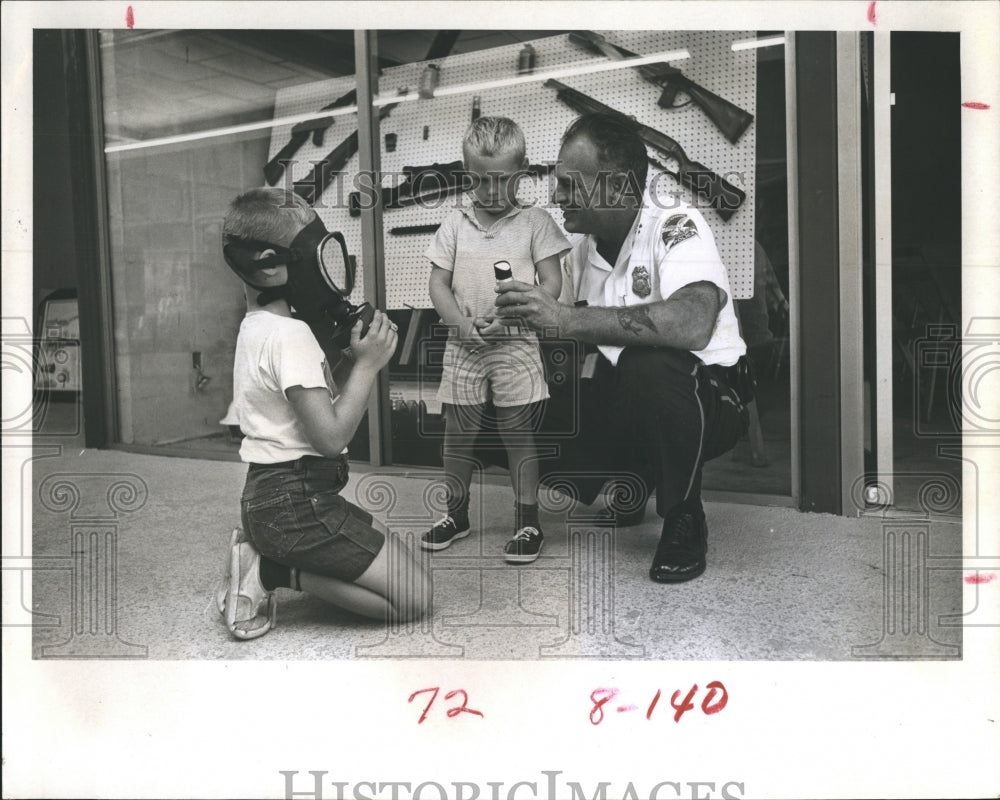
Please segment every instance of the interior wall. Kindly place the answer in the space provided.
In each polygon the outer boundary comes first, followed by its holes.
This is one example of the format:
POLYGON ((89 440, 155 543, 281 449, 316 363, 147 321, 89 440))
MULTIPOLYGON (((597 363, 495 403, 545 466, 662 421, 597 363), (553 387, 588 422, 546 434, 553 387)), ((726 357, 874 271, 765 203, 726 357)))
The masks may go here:
POLYGON ((245 309, 242 287, 221 256, 221 226, 227 205, 237 193, 259 184, 260 166, 266 159, 266 138, 250 138, 239 142, 228 137, 201 141, 178 148, 159 147, 108 157, 108 174, 117 369, 122 443, 147 445, 162 444, 222 432, 221 422, 232 396, 232 368, 237 331, 245 309))

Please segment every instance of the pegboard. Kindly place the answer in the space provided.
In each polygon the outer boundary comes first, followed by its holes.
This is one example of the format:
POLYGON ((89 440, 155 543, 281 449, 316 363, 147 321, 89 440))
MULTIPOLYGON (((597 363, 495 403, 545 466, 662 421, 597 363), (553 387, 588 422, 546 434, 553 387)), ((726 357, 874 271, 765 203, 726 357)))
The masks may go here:
MULTIPOLYGON (((438 97, 400 102, 381 123, 383 185, 400 183, 402 167, 452 162, 461 158, 461 140, 471 120, 473 97, 479 96, 481 115, 504 115, 518 122, 525 134, 528 158, 532 164, 552 163, 557 158, 560 135, 577 114, 557 99, 555 90, 543 86, 543 80, 441 96, 440 90, 517 77, 516 68, 522 43, 425 62, 417 62, 383 70, 379 80, 379 95, 386 98, 405 88, 415 94, 427 62, 439 66, 438 97), (397 135, 396 151, 387 153, 383 143, 388 132, 397 135)), ((668 110, 656 105, 661 91, 629 67, 602 72, 561 76, 558 80, 674 138, 692 161, 699 161, 746 192, 746 201, 727 222, 707 207, 702 211, 714 234, 736 298, 743 299, 753 295, 755 124, 733 146, 695 104, 668 110)), ((686 49, 692 57, 671 62, 689 78, 752 114, 756 113, 756 50, 731 51, 731 42, 754 37, 752 32, 697 32, 619 31, 603 32, 610 42, 642 55, 686 49)), ((437 224, 462 199, 454 194, 435 207, 414 206, 383 211, 387 308, 431 308, 428 290, 429 265, 424 254, 432 235, 390 235, 391 228, 437 224)), ((329 229, 343 231, 349 250, 359 259, 359 284, 352 296, 356 303, 363 295, 361 268, 361 219, 348 215, 347 200, 359 167, 355 154, 315 206, 329 229)), ((356 87, 353 76, 279 89, 274 110, 277 117, 313 112, 356 87)), ((608 61, 570 42, 566 34, 533 40, 536 56, 535 75, 576 65, 594 65, 608 61)), ((312 170, 312 161, 320 160, 357 127, 357 114, 338 115, 319 148, 309 140, 299 150, 292 168, 292 180, 302 179, 312 170)), ((551 202, 552 176, 522 180, 520 200, 542 204, 561 225, 561 211, 551 202)), ((289 139, 291 124, 273 130, 269 157, 273 157, 289 139)), ((690 203, 690 194, 669 177, 658 183, 666 192, 678 192, 690 203)))

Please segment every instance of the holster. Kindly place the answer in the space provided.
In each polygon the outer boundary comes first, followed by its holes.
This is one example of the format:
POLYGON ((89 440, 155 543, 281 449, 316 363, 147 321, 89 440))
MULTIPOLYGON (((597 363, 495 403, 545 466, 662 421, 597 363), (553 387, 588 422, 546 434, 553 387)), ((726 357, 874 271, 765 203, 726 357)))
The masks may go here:
POLYGON ((702 367, 711 377, 724 385, 719 387, 721 391, 729 390, 730 396, 737 406, 741 419, 744 434, 748 430, 750 421, 748 404, 755 399, 756 379, 752 363, 748 355, 744 355, 732 366, 725 366, 715 365, 702 367))
POLYGON ((725 380, 738 396, 741 406, 745 406, 754 400, 757 384, 753 363, 748 355, 742 355, 735 365, 723 368, 725 372, 725 380))

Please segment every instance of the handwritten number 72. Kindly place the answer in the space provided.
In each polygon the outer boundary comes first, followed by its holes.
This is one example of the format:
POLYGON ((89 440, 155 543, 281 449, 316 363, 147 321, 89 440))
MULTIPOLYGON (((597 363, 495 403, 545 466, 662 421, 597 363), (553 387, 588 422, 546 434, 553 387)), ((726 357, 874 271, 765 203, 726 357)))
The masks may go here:
MULTIPOLYGON (((462 713, 472 714, 481 717, 485 717, 482 712, 468 707, 468 694, 462 689, 456 689, 447 693, 444 699, 449 700, 461 694, 461 704, 445 710, 447 715, 450 719, 462 713)), ((429 700, 418 720, 418 724, 424 723, 440 691, 440 687, 430 687, 425 689, 417 690, 409 696, 408 700, 411 704, 418 695, 426 693, 432 693, 429 700)))

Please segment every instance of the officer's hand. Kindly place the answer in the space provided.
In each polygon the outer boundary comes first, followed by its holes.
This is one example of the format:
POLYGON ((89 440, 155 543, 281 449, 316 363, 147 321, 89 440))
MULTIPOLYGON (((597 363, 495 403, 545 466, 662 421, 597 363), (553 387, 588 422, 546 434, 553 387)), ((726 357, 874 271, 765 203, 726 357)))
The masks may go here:
POLYGON ((496 300, 497 314, 502 320, 521 319, 530 328, 539 332, 559 329, 563 315, 568 309, 540 287, 517 281, 505 281, 497 284, 498 295, 496 300))
POLYGON ((398 340, 396 326, 392 323, 384 312, 376 310, 368 331, 362 339, 361 334, 363 322, 359 319, 351 331, 350 348, 354 356, 357 366, 364 366, 378 371, 390 361, 395 351, 398 340))

